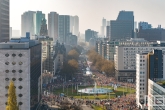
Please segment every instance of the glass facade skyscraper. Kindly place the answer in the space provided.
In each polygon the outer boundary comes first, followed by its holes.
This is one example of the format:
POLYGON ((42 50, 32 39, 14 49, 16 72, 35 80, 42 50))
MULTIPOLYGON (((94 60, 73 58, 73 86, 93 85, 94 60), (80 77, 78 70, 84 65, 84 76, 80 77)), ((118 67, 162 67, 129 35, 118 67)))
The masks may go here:
POLYGON ((120 11, 118 16, 117 19, 118 20, 111 20, 110 23, 110 40, 123 39, 129 39, 134 37, 134 16, 132 11, 120 11))
POLYGON ((61 43, 65 43, 66 41, 66 37, 70 32, 70 16, 68 15, 59 15, 58 26, 58 35, 59 33, 58 38, 61 43))
POLYGON ((9 6, 10 2, 9 0, 0 0, 0 42, 1 42, 9 41, 9 37, 10 37, 9 32, 10 28, 9 30, 10 25, 9 27, 10 24, 9 23, 10 14, 9 16, 9 8, 10 10, 9 6))
POLYGON ((42 22, 42 18, 43 20, 45 18, 45 14, 42 13, 42 11, 36 11, 38 12, 34 13, 33 20, 34 18, 34 33, 37 35, 39 35, 41 27, 42 22))

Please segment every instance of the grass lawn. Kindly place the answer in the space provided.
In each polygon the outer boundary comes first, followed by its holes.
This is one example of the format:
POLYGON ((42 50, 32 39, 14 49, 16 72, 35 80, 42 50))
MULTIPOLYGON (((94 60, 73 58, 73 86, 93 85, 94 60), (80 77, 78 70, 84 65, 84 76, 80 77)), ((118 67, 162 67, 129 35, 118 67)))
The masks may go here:
POLYGON ((96 110, 105 110, 103 107, 99 106, 92 105, 93 109, 96 110))
MULTIPOLYGON (((126 94, 130 94, 135 92, 135 89, 129 88, 123 87, 125 88, 121 87, 118 87, 117 90, 114 91, 110 93, 110 96, 108 92, 108 94, 103 94, 96 96, 98 95, 83 94, 79 93, 78 94, 76 90, 74 90, 74 85, 73 88, 73 95, 72 92, 72 87, 64 88, 64 92, 63 92, 63 88, 57 89, 55 89, 54 93, 57 94, 64 93, 65 95, 69 96, 73 96, 75 98, 81 98, 86 99, 84 98, 93 99, 97 99, 95 98, 104 99, 109 99, 109 95, 111 99, 112 98, 116 97, 116 95, 120 96, 124 94, 122 93, 126 94)), ((79 86, 79 89, 87 88, 92 87, 94 86, 89 86, 85 87, 79 86)), ((103 88, 113 89, 112 88, 111 86, 103 86, 103 88)), ((100 86, 97 86, 97 88, 100 88, 100 86)))

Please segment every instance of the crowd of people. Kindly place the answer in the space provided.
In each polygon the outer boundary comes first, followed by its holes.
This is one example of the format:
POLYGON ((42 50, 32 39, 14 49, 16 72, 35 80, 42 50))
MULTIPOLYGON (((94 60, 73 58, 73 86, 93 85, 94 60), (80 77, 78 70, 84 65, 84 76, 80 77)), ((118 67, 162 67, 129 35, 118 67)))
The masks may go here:
POLYGON ((97 72, 94 73, 96 79, 98 80, 95 80, 97 84, 97 85, 102 86, 106 86, 112 84, 117 85, 130 87, 131 88, 135 88, 135 83, 120 82, 119 82, 113 77, 108 77, 105 75, 101 73, 97 72))
POLYGON ((126 95, 119 97, 109 100, 104 100, 100 101, 100 104, 106 108, 108 109, 106 110, 139 110, 137 106, 136 105, 135 95, 133 94, 128 94, 130 95, 126 95))
MULTIPOLYGON (((46 88, 47 90, 52 89, 56 89, 70 87, 72 86, 73 88, 77 86, 75 85, 80 85, 93 86, 93 85, 95 81, 98 86, 106 86, 113 85, 122 86, 126 86, 130 88, 135 88, 135 84, 133 83, 122 82, 118 82, 114 77, 108 77, 105 75, 95 70, 91 70, 95 72, 93 72, 94 77, 84 77, 83 74, 79 74, 75 76, 74 75, 74 80, 70 81, 72 80, 65 81, 67 80, 60 78, 58 78, 52 82, 48 84, 47 84, 46 88)), ((120 96, 116 96, 116 97, 110 100, 100 100, 100 102, 96 101, 89 100, 87 99, 83 99, 83 101, 81 103, 82 104, 92 105, 95 104, 99 106, 103 106, 104 107, 108 109, 106 110, 138 110, 138 108, 136 106, 135 94, 128 94, 126 95, 120 96)), ((48 102, 51 102, 52 100, 53 99, 56 103, 60 105, 60 104, 64 99, 59 96, 59 94, 58 94, 47 97, 44 97, 44 100, 48 102)), ((80 101, 74 99, 73 106, 76 102, 77 103, 81 104, 80 103, 80 101)))

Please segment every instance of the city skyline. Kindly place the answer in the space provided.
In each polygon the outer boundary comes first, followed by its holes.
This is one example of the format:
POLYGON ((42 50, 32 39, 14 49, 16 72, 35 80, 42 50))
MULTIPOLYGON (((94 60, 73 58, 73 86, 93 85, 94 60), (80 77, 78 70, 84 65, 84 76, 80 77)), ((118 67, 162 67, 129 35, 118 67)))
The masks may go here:
POLYGON ((119 11, 123 10, 128 11, 134 11, 135 21, 139 22, 142 21, 149 22, 153 27, 157 27, 160 23, 164 28, 165 26, 165 21, 164 23, 165 16, 162 15, 164 14, 163 9, 165 9, 162 4, 165 4, 165 1, 159 0, 138 0, 138 2, 134 0, 130 1, 131 0, 114 1, 116 0, 106 0, 102 1, 98 0, 68 0, 51 0, 47 1, 39 0, 31 1, 33 0, 21 0, 13 1, 11 0, 10 7, 11 5, 10 12, 10 28, 11 26, 13 30, 20 30, 21 32, 21 15, 26 11, 30 11, 28 10, 35 11, 42 11, 45 15, 46 13, 46 18, 47 20, 48 13, 52 11, 59 13, 61 15, 69 15, 73 16, 77 15, 79 17, 80 31, 81 33, 85 33, 86 28, 87 29, 91 29, 100 32, 100 28, 102 21, 103 16, 107 21, 112 20, 116 20, 117 14, 118 16, 119 11), (18 4, 19 2, 19 6, 18 8, 18 4), (38 4, 40 5, 35 5, 38 4))

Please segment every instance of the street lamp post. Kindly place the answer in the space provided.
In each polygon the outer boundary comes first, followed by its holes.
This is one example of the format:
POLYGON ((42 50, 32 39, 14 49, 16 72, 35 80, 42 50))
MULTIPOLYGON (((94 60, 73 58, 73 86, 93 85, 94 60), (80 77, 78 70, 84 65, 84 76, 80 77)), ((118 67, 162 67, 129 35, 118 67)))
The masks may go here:
POLYGON ((63 93, 64 91, 64 80, 63 82, 63 93))
POLYGON ((72 84, 72 95, 73 93, 73 82, 72 84))
POLYGON ((123 97, 124 95, 124 85, 123 87, 123 97))
POLYGON ((67 97, 68 95, 68 84, 67 86, 67 97))
POLYGON ((77 85, 77 96, 78 94, 78 83, 77 85))

